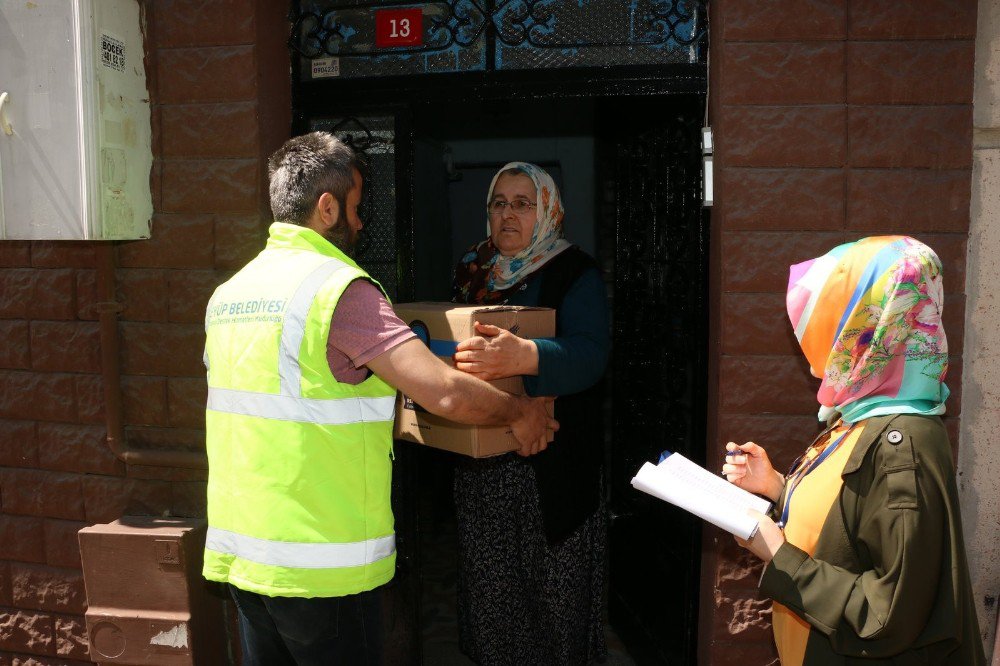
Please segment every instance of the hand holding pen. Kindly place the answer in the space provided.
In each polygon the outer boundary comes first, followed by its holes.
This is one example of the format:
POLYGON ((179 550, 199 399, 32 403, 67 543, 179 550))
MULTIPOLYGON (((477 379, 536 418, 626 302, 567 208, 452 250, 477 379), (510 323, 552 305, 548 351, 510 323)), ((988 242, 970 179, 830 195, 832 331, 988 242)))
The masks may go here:
POLYGON ((784 486, 784 478, 772 465, 765 449, 752 442, 747 442, 741 445, 730 442, 726 446, 726 456, 722 471, 727 480, 744 490, 764 496, 773 501, 777 501, 784 486))

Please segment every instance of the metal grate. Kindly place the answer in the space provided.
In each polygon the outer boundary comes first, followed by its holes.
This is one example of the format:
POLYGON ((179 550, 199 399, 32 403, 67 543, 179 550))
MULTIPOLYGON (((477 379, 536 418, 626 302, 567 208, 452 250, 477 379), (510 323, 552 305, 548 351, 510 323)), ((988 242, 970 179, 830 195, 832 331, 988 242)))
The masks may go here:
POLYGON ((365 155, 368 167, 359 214, 365 225, 355 250, 355 261, 380 283, 393 300, 397 294, 397 260, 394 120, 392 116, 354 116, 313 119, 309 129, 329 131, 365 155))
POLYGON ((502 5, 494 15, 497 32, 496 69, 521 69, 587 66, 699 63, 698 49, 704 20, 703 5, 687 0, 635 0, 629 3, 618 0, 590 0, 586 2, 557 2, 553 0, 511 0, 502 5))
POLYGON ((707 0, 496 0, 439 0, 435 2, 300 0, 294 14, 289 46, 300 55, 300 75, 303 81, 328 77, 351 78, 431 73, 670 64, 704 64, 707 53, 707 0), (375 14, 379 9, 420 8, 424 19, 421 45, 382 49, 375 47, 375 14))

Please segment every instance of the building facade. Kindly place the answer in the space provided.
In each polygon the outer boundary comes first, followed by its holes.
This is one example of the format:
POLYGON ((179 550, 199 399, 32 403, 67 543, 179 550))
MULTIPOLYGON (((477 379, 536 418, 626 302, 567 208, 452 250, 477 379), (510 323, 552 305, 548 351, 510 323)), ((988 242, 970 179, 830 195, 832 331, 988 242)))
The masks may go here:
MULTIPOLYGON (((817 430, 815 388, 783 313, 787 266, 868 234, 907 233, 935 248, 945 266, 945 324, 950 343, 948 427, 960 466, 969 544, 984 636, 991 650, 996 616, 996 491, 988 439, 1000 427, 994 383, 999 371, 996 297, 985 288, 997 255, 999 77, 997 71, 998 2, 963 0, 711 0, 709 7, 708 85, 663 93, 636 76, 635 96, 688 95, 706 105, 715 140, 715 204, 705 218, 704 365, 701 369, 704 423, 696 428, 699 458, 715 465, 727 440, 766 442, 780 465, 788 464, 817 430)), ((269 0, 143 0, 147 23, 147 73, 153 110, 153 228, 150 240, 109 244, 41 241, 0 242, 0 416, 0 664, 67 664, 88 662, 84 589, 76 533, 80 528, 130 515, 204 517, 206 471, 200 467, 206 390, 202 360, 204 308, 213 289, 261 249, 269 220, 264 159, 293 132, 308 130, 312 119, 292 114, 308 106, 289 72, 289 7, 269 0), (130 450, 155 451, 124 462, 106 444, 112 411, 100 321, 116 301, 124 437, 130 450), (111 294, 105 269, 111 259, 111 294)), ((688 655, 707 665, 778 663, 769 631, 769 602, 755 597, 759 569, 728 535, 709 528, 700 537, 688 655)))

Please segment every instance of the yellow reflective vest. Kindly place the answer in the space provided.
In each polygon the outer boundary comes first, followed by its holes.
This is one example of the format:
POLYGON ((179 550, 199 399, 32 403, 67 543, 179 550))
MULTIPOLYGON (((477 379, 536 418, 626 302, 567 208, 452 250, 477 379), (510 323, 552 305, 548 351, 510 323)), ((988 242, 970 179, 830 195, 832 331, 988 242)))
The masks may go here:
POLYGON ((332 315, 343 290, 354 280, 371 278, 349 258, 314 231, 297 225, 274 223, 265 250, 214 292, 207 309, 205 362, 208 369, 207 448, 209 462, 207 534, 203 574, 208 579, 269 596, 314 597, 342 596, 372 589, 392 579, 395 562, 395 537, 390 502, 392 427, 396 390, 374 374, 357 386, 336 382, 329 368, 326 353, 332 315))

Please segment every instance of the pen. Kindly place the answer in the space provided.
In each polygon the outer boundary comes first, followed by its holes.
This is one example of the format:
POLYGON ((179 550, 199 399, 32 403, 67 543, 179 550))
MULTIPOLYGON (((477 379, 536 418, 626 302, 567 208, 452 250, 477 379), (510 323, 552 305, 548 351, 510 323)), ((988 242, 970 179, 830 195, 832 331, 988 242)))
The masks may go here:
MULTIPOLYGON (((728 460, 729 457, 737 455, 737 451, 728 451, 727 449, 725 456, 728 460)), ((750 466, 747 462, 747 472, 749 476, 753 476, 752 468, 750 466)), ((749 453, 741 451, 739 452, 748 457, 753 457, 749 453)))

